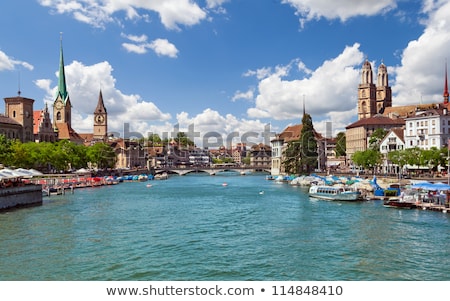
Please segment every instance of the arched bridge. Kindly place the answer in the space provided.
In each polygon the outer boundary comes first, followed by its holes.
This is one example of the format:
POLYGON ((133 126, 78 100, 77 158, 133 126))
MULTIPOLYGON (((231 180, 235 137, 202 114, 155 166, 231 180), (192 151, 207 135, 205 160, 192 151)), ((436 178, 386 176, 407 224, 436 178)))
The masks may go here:
POLYGON ((155 168, 155 174, 168 173, 175 173, 179 175, 185 175, 189 173, 207 173, 211 175, 214 175, 221 172, 228 172, 226 171, 236 172, 241 174, 245 174, 251 172, 264 172, 270 174, 271 170, 271 166, 260 166, 238 167, 212 167, 206 166, 208 167, 169 167, 155 168))

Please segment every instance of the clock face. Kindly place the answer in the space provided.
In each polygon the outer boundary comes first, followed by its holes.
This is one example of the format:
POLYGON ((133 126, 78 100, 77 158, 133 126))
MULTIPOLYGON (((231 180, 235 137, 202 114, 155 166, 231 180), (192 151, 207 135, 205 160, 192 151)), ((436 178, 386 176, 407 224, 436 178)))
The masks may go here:
POLYGON ((102 123, 104 121, 104 117, 101 115, 96 115, 95 120, 97 123, 102 123))
POLYGON ((57 109, 61 109, 62 107, 62 103, 61 102, 57 102, 55 106, 56 106, 57 109))

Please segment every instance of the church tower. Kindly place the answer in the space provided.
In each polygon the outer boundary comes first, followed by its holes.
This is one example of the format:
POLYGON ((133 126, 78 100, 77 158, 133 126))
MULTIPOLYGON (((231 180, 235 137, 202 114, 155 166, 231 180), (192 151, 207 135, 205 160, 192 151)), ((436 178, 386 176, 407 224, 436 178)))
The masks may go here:
POLYGON ((107 137, 107 111, 104 104, 102 93, 100 89, 99 95, 98 102, 94 112, 94 128, 93 139, 95 140, 99 140, 106 141, 107 137))
POLYGON ((375 114, 376 108, 376 87, 373 82, 373 76, 372 67, 367 58, 363 65, 362 69, 361 78, 361 82, 358 87, 358 120, 371 117, 375 114))
POLYGON ((17 122, 22 126, 22 133, 19 133, 20 137, 17 137, 23 142, 27 142, 34 141, 33 128, 33 106, 34 100, 29 98, 25 98, 20 96, 20 90, 17 97, 12 97, 4 98, 5 104, 5 116, 11 118, 17 122))
POLYGON ((53 105, 53 126, 57 135, 58 139, 63 139, 80 144, 82 144, 84 141, 73 129, 71 125, 71 110, 72 106, 67 88, 65 75, 64 62, 62 43, 62 35, 60 41, 60 50, 59 71, 58 92, 57 90, 56 98, 53 105))
POLYGON ((369 61, 366 59, 363 65, 361 75, 361 82, 358 87, 358 120, 371 117, 377 114, 383 113, 385 108, 392 106, 392 96, 391 87, 389 86, 387 69, 383 62, 379 67, 377 75, 377 86, 373 82, 373 76, 372 67, 369 61))
POLYGON ((376 91, 376 113, 383 113, 385 108, 392 106, 392 92, 388 82, 388 78, 387 67, 382 62, 378 69, 378 75, 376 91))
POLYGON ((444 101, 444 105, 446 105, 447 106, 449 102, 449 93, 448 88, 447 71, 447 64, 446 62, 445 71, 445 77, 444 90, 443 95, 444 101))
POLYGON ((71 128, 71 104, 69 95, 67 89, 65 76, 64 63, 63 51, 62 44, 62 38, 61 36, 60 45, 60 52, 59 73, 58 92, 57 90, 56 98, 53 105, 53 121, 55 125, 55 128, 59 128, 57 124, 67 124, 67 128, 71 128))

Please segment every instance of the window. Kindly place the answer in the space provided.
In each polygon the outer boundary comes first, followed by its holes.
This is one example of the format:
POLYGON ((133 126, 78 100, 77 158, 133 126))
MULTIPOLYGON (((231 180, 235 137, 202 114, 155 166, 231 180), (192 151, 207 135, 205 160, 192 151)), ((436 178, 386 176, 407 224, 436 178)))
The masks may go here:
POLYGON ((61 120, 61 112, 57 112, 56 118, 57 120, 61 120))

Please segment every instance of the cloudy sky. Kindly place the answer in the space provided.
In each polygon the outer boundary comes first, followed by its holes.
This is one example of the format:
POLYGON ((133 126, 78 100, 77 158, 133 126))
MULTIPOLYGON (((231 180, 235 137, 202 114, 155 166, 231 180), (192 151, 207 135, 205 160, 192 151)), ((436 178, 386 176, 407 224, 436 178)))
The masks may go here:
POLYGON ((123 134, 124 123, 128 123, 131 131, 144 134, 171 132, 177 123, 181 131, 186 131, 191 124, 200 135, 198 143, 206 133, 217 132, 225 138, 232 133, 262 133, 270 125, 270 131, 281 132, 286 126, 301 122, 304 100, 307 113, 312 115, 315 129, 324 134, 326 122, 331 122, 334 134, 356 120, 357 88, 360 81, 360 69, 366 57, 372 64, 375 71, 382 61, 388 68, 394 106, 442 101, 446 60, 450 53, 450 0, 444 0, 134 0, 17 0, 0 3, 0 97, 16 96, 19 88, 22 96, 35 99, 35 111, 54 101, 58 76, 60 37, 62 32, 67 84, 73 108, 73 127, 79 132, 91 132, 95 106, 101 88, 109 115, 109 130, 123 134))

